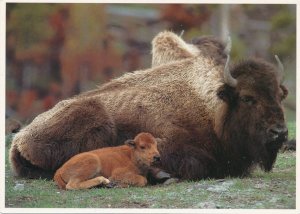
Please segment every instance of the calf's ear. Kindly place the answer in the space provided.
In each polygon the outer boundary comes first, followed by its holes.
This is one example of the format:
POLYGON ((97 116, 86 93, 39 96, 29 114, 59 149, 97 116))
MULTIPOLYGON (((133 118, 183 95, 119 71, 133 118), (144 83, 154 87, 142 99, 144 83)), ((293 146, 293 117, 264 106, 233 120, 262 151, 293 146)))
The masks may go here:
POLYGON ((134 140, 130 139, 125 141, 125 145, 127 145, 133 148, 135 148, 135 144, 134 140))

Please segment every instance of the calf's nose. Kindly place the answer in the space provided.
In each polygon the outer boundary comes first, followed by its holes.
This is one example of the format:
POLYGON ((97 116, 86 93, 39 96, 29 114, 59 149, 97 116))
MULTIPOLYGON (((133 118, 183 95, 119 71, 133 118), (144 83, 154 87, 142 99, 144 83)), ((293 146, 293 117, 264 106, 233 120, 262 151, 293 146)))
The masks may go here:
POLYGON ((160 161, 160 155, 155 155, 153 158, 154 161, 156 162, 160 161))

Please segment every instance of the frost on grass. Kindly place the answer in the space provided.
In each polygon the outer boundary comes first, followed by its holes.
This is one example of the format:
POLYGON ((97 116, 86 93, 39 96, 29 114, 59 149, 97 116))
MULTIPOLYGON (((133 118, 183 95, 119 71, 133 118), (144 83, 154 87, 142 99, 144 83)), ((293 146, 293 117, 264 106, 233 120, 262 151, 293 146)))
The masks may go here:
POLYGON ((229 180, 223 180, 220 182, 219 180, 218 183, 212 184, 199 183, 193 186, 193 188, 189 188, 188 187, 187 192, 191 192, 198 189, 199 190, 206 190, 210 192, 219 193, 228 191, 230 187, 232 187, 236 182, 237 181, 229 180))
POLYGON ((234 185, 235 182, 233 181, 226 181, 219 184, 213 185, 212 185, 207 188, 207 191, 219 193, 227 191, 232 185, 234 185))
POLYGON ((25 190, 24 189, 24 184, 22 183, 16 183, 14 187, 14 190, 19 191, 25 190))
POLYGON ((211 202, 201 202, 199 203, 194 206, 194 208, 209 209, 214 209, 219 208, 215 203, 211 202))

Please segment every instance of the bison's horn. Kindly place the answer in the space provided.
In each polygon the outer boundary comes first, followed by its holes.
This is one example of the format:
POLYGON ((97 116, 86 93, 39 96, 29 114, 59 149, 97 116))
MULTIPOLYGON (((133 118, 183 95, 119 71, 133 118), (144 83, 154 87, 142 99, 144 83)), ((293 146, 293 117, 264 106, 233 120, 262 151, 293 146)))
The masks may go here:
POLYGON ((183 30, 182 30, 179 36, 180 37, 182 37, 185 31, 183 30))
POLYGON ((232 87, 236 87, 237 83, 237 80, 234 78, 232 76, 229 69, 230 53, 232 44, 231 43, 231 39, 232 38, 228 37, 227 46, 226 44, 225 50, 224 50, 227 55, 227 58, 224 70, 224 79, 225 83, 232 87))
POLYGON ((284 69, 283 65, 280 60, 278 56, 276 55, 275 54, 275 58, 277 62, 279 71, 280 71, 281 81, 282 82, 283 81, 284 69))

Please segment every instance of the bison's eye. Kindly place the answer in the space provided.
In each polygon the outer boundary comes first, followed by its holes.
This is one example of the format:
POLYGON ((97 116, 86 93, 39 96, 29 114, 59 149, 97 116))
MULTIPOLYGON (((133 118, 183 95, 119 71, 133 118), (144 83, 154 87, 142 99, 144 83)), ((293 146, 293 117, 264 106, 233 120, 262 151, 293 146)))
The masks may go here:
POLYGON ((249 96, 241 96, 240 99, 242 102, 248 105, 254 105, 256 102, 257 101, 253 98, 255 97, 249 96))
POLYGON ((145 146, 140 146, 140 147, 143 151, 145 148, 145 146))

